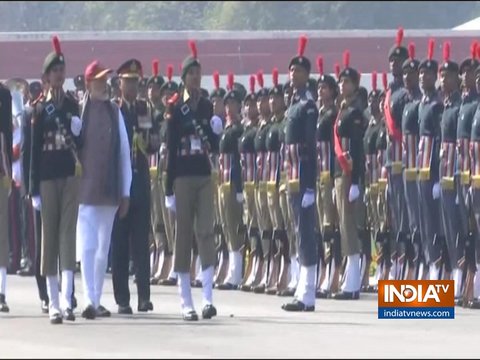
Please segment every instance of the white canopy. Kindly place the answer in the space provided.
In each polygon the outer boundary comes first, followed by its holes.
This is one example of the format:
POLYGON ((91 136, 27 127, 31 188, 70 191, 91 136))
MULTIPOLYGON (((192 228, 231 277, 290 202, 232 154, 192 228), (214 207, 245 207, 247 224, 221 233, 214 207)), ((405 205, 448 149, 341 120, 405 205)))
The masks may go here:
POLYGON ((467 31, 470 30, 480 30, 480 17, 479 17, 453 28, 453 30, 467 31))

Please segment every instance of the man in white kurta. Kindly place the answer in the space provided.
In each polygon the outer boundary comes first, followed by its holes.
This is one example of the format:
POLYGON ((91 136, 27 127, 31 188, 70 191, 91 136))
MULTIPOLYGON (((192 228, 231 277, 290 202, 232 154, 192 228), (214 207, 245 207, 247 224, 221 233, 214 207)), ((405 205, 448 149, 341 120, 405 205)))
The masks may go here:
POLYGON ((120 218, 126 215, 129 205, 129 198, 132 175, 129 143, 123 117, 117 105, 109 101, 107 89, 107 77, 111 70, 105 68, 95 60, 87 67, 85 74, 87 89, 82 114, 82 127, 80 159, 82 166, 82 173, 79 191, 79 209, 77 227, 77 241, 80 245, 82 278, 85 306, 82 316, 87 319, 110 316, 110 312, 100 304, 104 279, 107 267, 112 228, 115 216, 118 210, 120 218))

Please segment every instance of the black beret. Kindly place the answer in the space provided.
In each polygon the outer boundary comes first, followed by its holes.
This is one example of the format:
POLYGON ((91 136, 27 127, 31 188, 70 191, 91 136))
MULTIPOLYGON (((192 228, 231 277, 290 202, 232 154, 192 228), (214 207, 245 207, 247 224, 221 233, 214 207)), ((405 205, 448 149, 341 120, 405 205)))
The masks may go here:
POLYGON ((360 80, 360 75, 358 71, 350 67, 348 67, 346 68, 340 72, 339 77, 340 80, 342 77, 346 77, 348 78, 354 83, 358 85, 360 80))
POLYGON ((420 61, 419 61, 416 59, 412 59, 408 58, 407 61, 406 59, 402 65, 402 68, 404 72, 411 71, 418 71, 419 69, 420 61))
POLYGON ((242 103, 242 99, 241 94, 237 91, 233 89, 233 90, 230 91, 226 93, 226 94, 224 97, 224 101, 227 102, 227 100, 234 100, 238 102, 240 104, 242 103))
POLYGON ((279 84, 275 86, 274 85, 271 89, 270 87, 269 94, 270 96, 274 95, 278 95, 283 97, 284 94, 283 85, 279 84))
POLYGON ((436 73, 438 72, 438 62, 435 60, 431 59, 424 59, 419 65, 419 70, 424 69, 430 70, 436 73))
POLYGON ((210 93, 210 99, 217 98, 224 98, 226 94, 226 90, 225 89, 220 87, 221 88, 215 89, 210 93))
POLYGON ((173 91, 177 91, 179 89, 179 85, 175 82, 173 81, 169 81, 167 82, 166 82, 161 86, 160 91, 169 90, 173 91))
POLYGON ((398 46, 394 45, 390 50, 388 54, 388 58, 390 59, 393 57, 397 57, 401 59, 407 59, 409 55, 408 54, 408 49, 402 46, 398 46))
POLYGON ((442 63, 440 67, 439 71, 448 71, 452 72, 459 73, 459 65, 455 62, 451 61, 447 61, 443 63, 442 63))
POLYGON ((155 76, 152 76, 148 79, 147 84, 147 86, 149 86, 153 84, 157 85, 157 86, 161 87, 164 83, 165 82, 163 77, 159 75, 155 76))

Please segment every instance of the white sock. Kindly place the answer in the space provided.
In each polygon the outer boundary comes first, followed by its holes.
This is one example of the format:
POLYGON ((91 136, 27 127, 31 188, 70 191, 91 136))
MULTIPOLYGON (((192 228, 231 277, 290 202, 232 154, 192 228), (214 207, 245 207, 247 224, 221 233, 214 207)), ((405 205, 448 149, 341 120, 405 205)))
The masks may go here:
POLYGON ((356 254, 347 256, 347 262, 345 272, 345 280, 342 286, 342 291, 351 292, 359 291, 361 286, 360 269, 360 264, 359 262, 360 258, 360 254, 356 254))
POLYGON ((479 297, 480 299, 480 264, 477 263, 476 265, 478 270, 476 272, 474 278, 474 298, 478 299, 479 297))
POLYGON ((419 265, 418 278, 417 280, 422 280, 423 278, 424 268, 425 270, 424 264, 422 261, 419 265))
POLYGON ((195 280, 202 281, 202 272, 201 261, 200 256, 197 256, 196 265, 196 275, 195 280))
POLYGON ((378 281, 379 281, 382 275, 383 271, 383 266, 382 264, 378 264, 376 270, 374 280, 375 278, 375 284, 373 285, 378 285, 378 281))
POLYGON ((242 261, 242 257, 240 252, 236 251, 237 252, 229 252, 229 265, 228 274, 225 280, 225 283, 230 283, 234 285, 239 285, 241 281, 242 261))
POLYGON ((250 260, 253 262, 251 268, 252 269, 248 278, 246 281, 246 285, 251 285, 253 282, 255 278, 256 274, 256 270, 257 266, 258 258, 259 257, 255 256, 250 260))
POLYGON ((84 295, 85 308, 90 305, 95 306, 95 249, 90 249, 82 251, 81 268, 81 272, 84 295))
POLYGON ((62 270, 62 297, 61 299, 62 303, 61 305, 62 309, 72 308, 71 302, 73 291, 73 271, 68 270, 64 270, 63 272, 62 270))
POLYGON ((172 258, 172 263, 171 263, 172 265, 170 269, 170 271, 168 275, 168 278, 173 279, 177 279, 177 275, 174 271, 175 255, 173 255, 172 258))
POLYGON ((440 268, 441 267, 437 267, 435 264, 431 264, 429 267, 429 280, 439 280, 440 268))
POLYGON ((461 269, 457 268, 453 270, 453 278, 455 287, 454 294, 455 297, 459 297, 463 294, 461 292, 461 288, 462 282, 463 272, 461 269))
POLYGON ((59 299, 59 290, 58 277, 55 275, 46 277, 47 291, 49 298, 49 314, 52 315, 60 312, 59 299))
POLYGON ((190 273, 179 273, 177 274, 178 278, 178 286, 181 299, 181 305, 183 310, 186 311, 193 310, 193 302, 191 290, 190 275, 190 273))
MULTIPOLYGON (((325 292, 329 291, 331 284, 331 274, 332 268, 330 263, 329 262, 326 266, 325 272, 326 272, 324 279, 320 287, 323 292, 325 292)), ((332 258, 332 266, 334 261, 332 258)))
POLYGON ((300 273, 298 285, 295 294, 295 298, 302 302, 307 306, 311 306, 315 305, 316 275, 316 265, 307 267, 305 266, 300 266, 300 273))
POLYGON ((211 266, 206 269, 202 271, 202 288, 203 302, 203 306, 207 305, 211 305, 213 300, 213 284, 214 270, 213 266, 211 266))
POLYGON ((6 295, 6 287, 7 275, 7 271, 6 267, 0 267, 0 294, 6 295))
POLYGON ((290 271, 290 281, 288 285, 288 288, 293 289, 297 288, 299 280, 299 264, 296 256, 291 256, 290 271))

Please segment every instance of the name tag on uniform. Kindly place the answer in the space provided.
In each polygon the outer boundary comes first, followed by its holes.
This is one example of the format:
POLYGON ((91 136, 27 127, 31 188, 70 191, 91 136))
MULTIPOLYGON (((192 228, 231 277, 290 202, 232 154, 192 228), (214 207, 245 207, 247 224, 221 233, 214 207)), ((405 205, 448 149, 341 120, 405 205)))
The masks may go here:
POLYGON ((193 137, 190 137, 191 150, 194 151, 201 151, 201 140, 199 138, 195 137, 191 136, 193 137))

